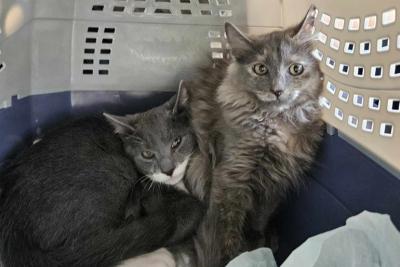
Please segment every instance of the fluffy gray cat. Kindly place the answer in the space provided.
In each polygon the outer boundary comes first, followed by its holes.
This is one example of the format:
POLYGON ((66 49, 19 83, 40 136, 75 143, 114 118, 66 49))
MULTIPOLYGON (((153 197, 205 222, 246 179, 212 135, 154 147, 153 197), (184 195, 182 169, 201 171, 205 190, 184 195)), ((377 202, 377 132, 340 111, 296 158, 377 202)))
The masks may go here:
POLYGON ((264 234, 271 217, 290 189, 297 189, 303 180, 302 175, 311 167, 322 133, 322 125, 318 100, 322 87, 323 76, 317 60, 311 55, 314 38, 313 34, 316 9, 312 6, 303 21, 297 26, 288 29, 254 37, 248 37, 232 24, 226 23, 226 32, 231 50, 231 60, 218 63, 212 68, 203 70, 201 77, 187 85, 193 125, 198 140, 200 152, 194 155, 188 169, 189 185, 189 190, 205 200, 210 201, 208 213, 198 232, 196 240, 196 248, 198 256, 198 265, 202 267, 220 267, 243 251, 264 245, 265 241, 264 234))

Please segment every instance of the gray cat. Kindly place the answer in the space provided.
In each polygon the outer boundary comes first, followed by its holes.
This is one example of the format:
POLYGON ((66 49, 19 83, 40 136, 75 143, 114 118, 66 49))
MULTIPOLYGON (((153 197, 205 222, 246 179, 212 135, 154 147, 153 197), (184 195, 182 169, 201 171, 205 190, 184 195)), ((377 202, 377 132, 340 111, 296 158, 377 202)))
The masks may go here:
POLYGON ((2 191, 0 198, 0 253, 3 264, 8 267, 106 267, 115 266, 122 261, 154 250, 161 247, 172 246, 191 236, 204 214, 203 204, 195 198, 173 187, 177 185, 184 175, 186 163, 196 145, 183 99, 179 95, 163 105, 143 113, 124 117, 106 115, 112 126, 102 117, 87 118, 62 124, 57 129, 47 132, 41 141, 28 148, 15 158, 11 165, 0 175, 0 183, 2 191))
POLYGON ((315 7, 311 7, 302 23, 295 27, 255 37, 248 37, 232 24, 226 23, 226 32, 231 49, 232 59, 215 64, 215 68, 203 70, 200 78, 188 84, 192 123, 197 136, 200 152, 194 155, 188 170, 189 190, 205 200, 209 200, 209 209, 207 215, 198 232, 196 243, 199 267, 220 267, 243 251, 264 245, 264 234, 271 217, 290 189, 297 189, 303 180, 302 175, 311 167, 322 133, 322 125, 318 100, 322 87, 323 77, 317 60, 311 55, 314 37, 313 32, 316 13, 315 7))

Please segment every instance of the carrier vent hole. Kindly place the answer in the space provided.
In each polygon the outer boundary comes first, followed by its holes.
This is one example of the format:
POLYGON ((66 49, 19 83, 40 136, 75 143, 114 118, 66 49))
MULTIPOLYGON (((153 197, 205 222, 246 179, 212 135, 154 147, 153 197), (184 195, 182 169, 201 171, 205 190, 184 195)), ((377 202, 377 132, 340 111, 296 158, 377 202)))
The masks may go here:
POLYGON ((202 4, 209 4, 209 0, 199 0, 199 3, 202 4))
POLYGON ((88 30, 87 31, 91 33, 96 33, 100 30, 99 29, 98 27, 88 27, 88 30))
POLYGON ((85 54, 94 54, 95 53, 95 49, 89 48, 85 48, 84 51, 85 54))
POLYGON ((86 38, 85 42, 86 40, 86 43, 96 43, 96 38, 86 38))
POLYGON ((363 119, 362 125, 362 129, 367 132, 371 132, 369 133, 373 132, 374 124, 374 122, 373 121, 369 119, 365 119, 364 121, 363 119))
POLYGON ((83 64, 93 64, 94 62, 94 60, 92 59, 84 59, 83 62, 83 64))
POLYGON ((224 57, 224 53, 222 52, 212 52, 212 59, 223 59, 224 57))
POLYGON ((392 132, 392 127, 393 129, 392 125, 385 125, 385 131, 384 129, 385 134, 391 134, 392 132))
POLYGON ((108 73, 108 70, 104 69, 100 69, 98 72, 99 75, 108 75, 109 71, 108 73))
POLYGON ((141 7, 135 7, 133 11, 135 13, 144 13, 145 12, 145 8, 141 7))
POLYGON ((201 10, 201 15, 207 16, 208 15, 212 15, 212 14, 211 10, 201 10))
POLYGON ((155 2, 160 2, 169 3, 172 1, 170 0, 155 0, 155 2))
POLYGON ((394 101, 393 100, 392 106, 392 110, 396 110, 396 111, 400 110, 400 101, 398 100, 394 101))
POLYGON ((182 9, 184 10, 181 10, 181 14, 186 15, 191 15, 192 14, 191 10, 186 9, 182 9))
POLYGON ((113 12, 123 12, 125 9, 125 7, 123 6, 114 6, 113 8, 113 12))
POLYGON ((392 137, 394 132, 394 127, 391 123, 383 122, 385 123, 381 123, 380 128, 380 135, 386 137, 392 137))
POLYGON ((104 9, 104 5, 93 5, 92 7, 92 11, 103 11, 104 9))
POLYGON ((380 104, 381 102, 379 98, 375 97, 370 97, 369 99, 369 103, 368 105, 369 109, 374 110, 380 110, 380 104))
POLYGON ((115 28, 105 28, 104 31, 106 33, 115 33, 115 28))
POLYGON ((171 10, 169 9, 164 9, 158 8, 153 12, 156 14, 171 14, 171 10))
POLYGON ((370 71, 371 78, 375 79, 379 79, 383 77, 383 66, 372 66, 371 69, 371 73, 370 71))
POLYGON ((91 69, 84 69, 83 72, 84 75, 93 75, 93 70, 91 69))
POLYGON ((111 54, 111 49, 101 49, 100 52, 100 54, 111 54))
POLYGON ((387 109, 389 112, 400 113, 400 100, 398 99, 389 99, 388 101, 388 105, 387 109))
POLYGON ((112 44, 113 40, 112 38, 103 38, 102 43, 105 44, 112 44))
POLYGON ((0 64, 0 72, 5 69, 5 64, 6 63, 2 62, 0 64))
POLYGON ((180 0, 180 3, 190 3, 190 0, 180 0))
POLYGON ((109 65, 110 61, 109 59, 100 59, 99 62, 100 65, 109 65))

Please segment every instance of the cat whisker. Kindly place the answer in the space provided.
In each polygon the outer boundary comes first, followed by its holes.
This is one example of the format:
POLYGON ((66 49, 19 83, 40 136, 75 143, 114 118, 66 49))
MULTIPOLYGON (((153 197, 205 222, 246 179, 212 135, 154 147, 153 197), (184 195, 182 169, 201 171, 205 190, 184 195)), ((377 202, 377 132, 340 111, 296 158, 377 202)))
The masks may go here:
POLYGON ((140 177, 139 177, 135 183, 134 184, 135 187, 138 183, 140 183, 146 179, 144 178, 148 177, 145 175, 140 177))
POLYGON ((157 183, 156 187, 157 189, 157 193, 161 195, 162 191, 161 189, 162 187, 161 183, 157 183))
POLYGON ((148 177, 150 181, 148 191, 150 191, 155 183, 151 178, 147 176, 148 177))

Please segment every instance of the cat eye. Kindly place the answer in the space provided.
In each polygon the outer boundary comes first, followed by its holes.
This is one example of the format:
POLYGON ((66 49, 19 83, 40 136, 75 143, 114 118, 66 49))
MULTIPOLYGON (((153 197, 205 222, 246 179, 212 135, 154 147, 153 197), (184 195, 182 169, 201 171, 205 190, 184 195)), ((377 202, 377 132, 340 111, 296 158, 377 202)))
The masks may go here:
POLYGON ((261 63, 255 63, 257 64, 253 65, 253 69, 254 73, 257 73, 255 74, 262 76, 260 75, 265 75, 268 71, 266 65, 265 65, 261 63))
POLYGON ((150 159, 154 157, 154 153, 150 151, 142 151, 141 154, 142 157, 146 159, 150 159))
POLYGON ((172 150, 173 149, 177 148, 180 144, 182 139, 181 137, 176 137, 178 138, 175 138, 171 145, 172 150))
POLYGON ((290 64, 289 71, 292 76, 297 76, 303 73, 304 69, 303 65, 298 63, 295 63, 291 65, 290 64))

